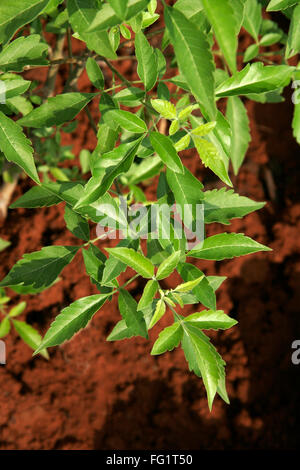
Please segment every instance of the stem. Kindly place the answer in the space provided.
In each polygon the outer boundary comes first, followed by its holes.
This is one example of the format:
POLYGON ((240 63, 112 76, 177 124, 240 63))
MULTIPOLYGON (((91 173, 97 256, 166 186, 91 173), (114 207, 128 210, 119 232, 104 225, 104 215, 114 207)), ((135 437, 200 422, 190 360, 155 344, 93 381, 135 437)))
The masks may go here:
POLYGON ((111 231, 106 232, 98 237, 92 240, 90 240, 81 246, 83 247, 87 246, 92 243, 93 244, 99 240, 103 239, 104 238, 109 234, 113 232, 115 230, 111 230, 111 231))
MULTIPOLYGON (((62 34, 57 37, 55 48, 51 54, 51 58, 50 65, 44 89, 44 98, 49 98, 47 97, 53 96, 55 87, 56 79, 57 74, 59 69, 59 65, 55 64, 60 60, 64 60, 58 58, 62 56, 65 38, 65 34, 62 34)), ((29 70, 25 66, 24 70, 29 70)), ((35 68, 34 66, 30 68, 35 68)))
MULTIPOLYGON (((72 50, 71 33, 71 30, 69 26, 67 29, 67 34, 68 50, 68 54, 70 59, 74 58, 73 57, 72 50)), ((70 75, 72 72, 73 66, 71 62, 70 65, 70 75)))
POLYGON ((172 306, 168 304, 169 309, 170 308, 174 315, 177 320, 181 323, 182 323, 182 321, 180 317, 172 306))
POLYGON ((125 76, 124 76, 108 61, 105 57, 101 57, 101 58, 106 64, 110 69, 113 72, 117 75, 120 80, 128 86, 130 87, 131 86, 131 82, 127 80, 125 76))
POLYGON ((97 127, 93 118, 88 107, 86 106, 84 109, 85 112, 88 118, 92 128, 96 136, 97 136, 97 127))

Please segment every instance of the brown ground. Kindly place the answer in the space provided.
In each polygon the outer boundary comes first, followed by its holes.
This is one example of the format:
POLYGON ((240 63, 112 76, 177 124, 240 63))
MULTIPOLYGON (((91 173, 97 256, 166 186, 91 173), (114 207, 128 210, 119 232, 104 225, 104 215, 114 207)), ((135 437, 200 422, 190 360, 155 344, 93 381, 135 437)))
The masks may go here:
MULTIPOLYGON (((151 341, 136 339, 113 343, 105 343, 105 338, 119 318, 116 299, 101 309, 88 328, 62 347, 51 349, 51 361, 31 357, 32 352, 14 333, 7 338, 8 361, 0 370, 1 403, 0 412, 0 449, 289 449, 298 446, 300 434, 297 424, 297 410, 300 368, 291 364, 291 342, 299 337, 299 314, 300 244, 298 235, 300 226, 300 205, 297 178, 299 174, 299 148, 291 138, 291 102, 288 96, 285 103, 264 105, 248 103, 253 140, 244 165, 235 181, 235 191, 257 200, 269 201, 264 209, 241 220, 234 221, 230 227, 209 226, 208 235, 224 230, 242 232, 272 247, 274 251, 219 263, 198 261, 197 265, 210 275, 215 274, 229 276, 218 293, 218 306, 239 321, 239 325, 228 331, 211 336, 227 363, 227 379, 230 407, 217 398, 211 415, 208 410, 202 381, 189 372, 182 351, 177 350, 159 357, 150 357, 150 350, 159 328, 151 334, 151 341)), ((77 244, 77 240, 65 231, 62 205, 56 207, 33 210, 22 209, 11 211, 1 229, 1 236, 12 241, 11 247, 0 254, 0 279, 23 254, 51 244, 77 244)), ((62 281, 38 296, 27 296, 28 307, 22 317, 44 333, 53 317, 64 307, 76 299, 96 292, 84 272, 81 256, 77 255, 73 263, 63 271, 62 281)), ((71 137, 76 155, 82 147, 93 148, 96 141, 85 115, 81 113, 79 127, 71 137)), ((193 153, 185 158, 185 164, 210 186, 215 187, 217 182, 201 165, 197 156, 193 153)), ((29 188, 30 183, 26 179, 14 193, 14 200, 29 188)), ((130 286, 130 291, 138 297, 144 285, 136 282, 130 286)), ((84 74, 78 87, 83 91, 90 91, 84 74)), ((123 73, 130 72, 131 63, 123 62, 123 73)), ((96 117, 97 107, 94 103, 92 109, 96 117)), ((20 297, 12 293, 15 303, 20 297)), ((160 326, 169 324, 167 317, 160 326)))

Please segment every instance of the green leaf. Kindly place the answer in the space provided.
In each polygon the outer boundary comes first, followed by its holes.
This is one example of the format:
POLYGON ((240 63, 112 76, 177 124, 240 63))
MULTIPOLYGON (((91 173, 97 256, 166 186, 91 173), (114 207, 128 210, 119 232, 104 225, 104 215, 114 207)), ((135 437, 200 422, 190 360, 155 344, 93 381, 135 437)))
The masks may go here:
POLYGON ((214 30, 218 42, 226 60, 232 72, 236 72, 236 54, 238 42, 236 33, 237 27, 236 18, 230 0, 201 0, 206 14, 214 30))
POLYGON ((299 2, 296 1, 298 0, 271 0, 267 7, 267 11, 278 11, 283 10, 299 2))
POLYGON ((10 3, 5 2, 1 2, 0 9, 0 44, 8 42, 19 28, 20 28, 26 24, 31 22, 39 15, 49 2, 49 0, 15 0, 10 3))
POLYGON ((38 331, 36 330, 30 325, 25 322, 16 320, 13 320, 13 324, 17 332, 22 339, 28 346, 34 350, 39 347, 39 353, 44 357, 49 360, 49 356, 47 350, 44 348, 40 348, 40 343, 41 345, 42 338, 38 331))
POLYGON ((9 316, 10 318, 18 316, 24 311, 27 305, 28 304, 24 301, 21 302, 12 308, 9 312, 9 316))
MULTIPOLYGON (((104 254, 94 245, 90 244, 86 250, 82 250, 82 254, 87 274, 90 276, 92 282, 99 287, 99 283, 101 283, 102 275, 103 275, 104 265, 106 258, 104 254)), ((100 291, 104 294, 105 292, 100 291)))
POLYGON ((19 95, 27 91, 31 83, 31 82, 26 80, 20 79, 16 78, 18 79, 15 79, 3 81, 0 80, 1 85, 1 89, 3 84, 4 87, 5 99, 7 100, 14 97, 19 95))
MULTIPOLYGON (((48 183, 45 183, 40 187, 44 189, 44 198, 46 198, 46 191, 54 196, 61 201, 64 201, 73 206, 76 202, 78 198, 83 192, 83 186, 75 182, 52 182, 48 183)), ((32 197, 35 197, 34 193, 32 193, 32 197)), ((42 191, 40 194, 43 195, 42 191)), ((29 189, 28 193, 31 191, 29 189)), ((38 193, 35 194, 38 196, 38 193)))
POLYGON ((203 280, 204 276, 205 275, 201 275, 200 277, 195 279, 181 284, 176 287, 174 292, 186 293, 192 290, 203 280))
POLYGON ((143 82, 145 86, 145 90, 147 91, 151 90, 154 86, 157 80, 158 75, 156 53, 155 55, 153 49, 143 33, 141 31, 136 34, 135 39, 135 51, 138 63, 137 71, 138 75, 143 82))
POLYGON ((185 120, 189 117, 193 110, 198 109, 198 105, 197 104, 195 105, 190 105, 181 110, 178 115, 178 119, 182 122, 187 121, 185 120))
POLYGON ((244 19, 243 25, 246 30, 257 42, 258 40, 258 36, 262 22, 262 7, 258 0, 246 0, 245 4, 244 19))
POLYGON ((34 355, 38 354, 43 348, 59 345, 72 338, 77 332, 85 327, 95 314, 102 306, 105 302, 109 294, 96 294, 77 300, 62 310, 52 323, 41 343, 34 353, 34 355))
POLYGON ((200 1, 195 2, 194 0, 177 0, 174 6, 174 8, 180 11, 181 12, 190 20, 200 27, 202 23, 204 15, 202 2, 200 1))
POLYGON ((90 25, 96 16, 99 10, 99 6, 97 0, 68 0, 67 5, 69 19, 76 36, 80 39, 86 42, 88 48, 95 51, 98 55, 102 55, 110 59, 114 59, 117 57, 113 48, 107 31, 103 31, 89 32, 88 30, 90 25))
MULTIPOLYGON (((207 276, 207 279, 211 287, 213 288, 214 292, 216 291, 227 278, 226 276, 207 276)), ((216 309, 215 307, 214 310, 216 309)))
POLYGON ((204 165, 209 168, 227 185, 232 186, 231 180, 230 179, 224 162, 222 158, 217 149, 213 143, 201 138, 197 136, 193 136, 194 143, 198 153, 204 165))
POLYGON ((265 66, 260 62, 255 62, 257 63, 249 64, 242 70, 226 80, 216 89, 216 96, 220 97, 241 95, 245 95, 255 93, 263 93, 274 90, 278 88, 287 86, 290 81, 294 68, 286 65, 265 66))
POLYGON ((185 324, 182 345, 187 362, 188 361, 190 370, 194 371, 196 375, 201 376, 205 386, 207 394, 209 409, 211 410, 213 401, 218 389, 220 383, 224 378, 224 367, 225 363, 212 345, 207 337, 199 330, 191 325, 185 324))
POLYGON ((1 237, 0 239, 0 252, 6 249, 7 247, 11 245, 11 242, 3 239, 1 237))
POLYGON ((201 182, 184 166, 184 174, 175 173, 168 169, 167 170, 166 175, 168 184, 172 191, 174 195, 177 204, 181 207, 182 213, 184 216, 185 222, 189 225, 191 221, 197 217, 197 211, 196 213, 197 204, 201 204, 201 200, 203 199, 203 191, 202 193, 203 186, 201 182))
POLYGON ((205 223, 211 223, 216 222, 228 225, 231 219, 237 218, 241 218, 254 211, 261 209, 265 204, 265 202, 257 202, 243 196, 239 195, 232 190, 226 190, 226 188, 222 188, 219 190, 215 189, 204 193, 204 203, 205 223))
POLYGON ((9 331, 10 333, 11 325, 8 317, 5 317, 0 323, 0 338, 3 338, 8 335, 9 331))
POLYGON ((260 45, 265 47, 268 46, 272 45, 279 42, 282 38, 282 32, 271 32, 266 34, 261 38, 261 39, 259 43, 260 45))
POLYGON ((172 325, 168 327, 161 331, 158 338, 154 344, 153 349, 152 347, 151 355, 157 355, 162 354, 167 351, 171 351, 178 346, 181 340, 183 335, 183 331, 182 327, 178 321, 172 325))
POLYGON ((132 297, 128 291, 121 289, 119 295, 118 301, 120 313, 125 321, 126 325, 131 331, 135 335, 141 336, 147 338, 148 338, 147 328, 142 312, 137 310, 137 304, 133 297, 132 297))
POLYGON ((217 122, 213 121, 201 125, 197 127, 192 129, 191 132, 193 135, 200 136, 204 136, 211 132, 215 127, 217 122))
POLYGON ((167 29, 170 35, 171 41, 174 47, 176 58, 178 62, 179 68, 187 83, 192 93, 200 104, 201 110, 205 117, 209 120, 213 120, 216 115, 216 107, 214 95, 214 65, 212 53, 204 31, 200 31, 194 23, 186 18, 184 14, 174 8, 165 7, 165 21, 167 29))
POLYGON ((177 269, 179 273, 183 280, 187 282, 192 281, 196 279, 202 278, 198 285, 193 288, 192 292, 196 297, 198 301, 208 308, 214 310, 216 309, 216 297, 213 289, 209 282, 208 278, 204 275, 202 271, 195 266, 189 263, 180 263, 177 269))
POLYGON ((251 137, 250 134, 249 121, 246 108, 241 100, 237 96, 233 96, 228 98, 226 116, 229 122, 232 131, 230 156, 233 166, 235 175, 237 174, 242 163, 245 157, 251 137))
POLYGON ((177 116, 176 109, 175 105, 169 101, 161 99, 151 99, 151 104, 154 109, 163 117, 166 119, 176 119, 177 116))
POLYGON ((201 329, 206 329, 204 330, 213 329, 213 330, 224 329, 222 330, 228 329, 237 324, 237 321, 233 319, 227 315, 221 310, 203 310, 205 311, 198 312, 190 315, 184 318, 184 322, 201 329))
POLYGON ((90 233, 89 226, 88 222, 80 215, 73 211, 70 207, 66 206, 65 208, 65 212, 64 217, 66 224, 67 228, 77 237, 83 240, 88 241, 90 237, 90 233))
POLYGON ((114 341, 121 340, 133 337, 135 335, 132 330, 132 329, 127 327, 125 320, 120 320, 115 326, 109 335, 106 339, 108 341, 114 341))
POLYGON ((98 142, 95 150, 93 154, 97 156, 110 151, 113 150, 113 149, 118 138, 118 134, 115 130, 110 128, 108 124, 104 123, 103 124, 99 124, 97 135, 98 142))
POLYGON ((244 62, 248 62, 255 58, 259 53, 259 45, 257 44, 251 44, 246 50, 244 54, 243 61, 244 62))
POLYGON ((103 73, 102 73, 101 69, 94 58, 90 57, 89 57, 86 64, 86 70, 89 78, 92 83, 97 89, 101 90, 103 89, 105 84, 104 79, 103 73))
POLYGON ((23 286, 28 286, 37 289, 41 288, 45 289, 51 285, 56 279, 64 267, 68 265, 72 260, 80 247, 74 246, 51 246, 47 247, 43 247, 40 251, 24 254, 22 259, 18 261, 0 284, 0 287, 12 286, 20 284, 23 286))
POLYGON ((293 119, 292 124, 293 130, 293 134, 298 143, 300 144, 300 103, 296 104, 295 103, 293 119))
POLYGON ((120 125, 124 129, 130 132, 135 133, 143 133, 147 132, 147 126, 145 122, 140 118, 134 114, 130 112, 118 109, 114 109, 116 110, 111 110, 106 113, 106 117, 109 119, 112 119, 120 125))
MULTIPOLYGON (((102 278, 102 285, 108 285, 115 279, 123 272, 127 269, 127 262, 123 263, 118 258, 110 257, 105 261, 105 265, 102 278)), ((138 245, 138 240, 122 239, 118 245, 118 247, 124 247, 137 249, 138 245)))
MULTIPOLYGON (((171 136, 175 134, 179 129, 180 128, 179 121, 177 120, 173 120, 169 128, 169 135, 171 136)), ((174 146, 175 150, 177 149, 174 146)))
POLYGON ((15 122, 6 116, 0 111, 0 149, 4 154, 8 161, 14 162, 26 172, 36 183, 40 183, 33 157, 33 149, 30 142, 23 133, 21 128, 18 123, 15 122))
POLYGON ((181 139, 177 141, 174 145, 176 151, 179 152, 186 149, 189 146, 190 142, 190 136, 189 134, 185 134, 181 139))
MULTIPOLYGON (((96 14, 92 20, 88 28, 88 31, 100 31, 105 30, 109 27, 113 27, 121 22, 115 11, 110 4, 106 3, 101 5, 101 8, 98 8, 96 14)), ((136 15, 140 12, 146 7, 149 0, 128 0, 127 3, 126 20, 128 20, 136 15)), ((81 0, 86 3, 87 3, 87 0, 81 0)), ((119 0, 119 4, 124 3, 119 0)))
POLYGON ((119 18, 122 20, 125 20, 126 18, 128 4, 128 0, 110 0, 110 4, 113 9, 118 17, 119 18))
MULTIPOLYGON (((144 159, 140 164, 133 164, 130 169, 126 174, 126 178, 128 178, 128 184, 137 184, 146 180, 158 174, 163 167, 163 162, 159 156, 152 156, 154 157, 144 159)), ((142 149, 142 144, 141 147, 142 149)))
POLYGON ((4 72, 13 71, 22 72, 25 66, 36 66, 47 65, 48 63, 44 56, 48 51, 48 44, 40 42, 41 36, 37 34, 32 35, 18 38, 4 47, 0 54, 0 69, 4 72))
POLYGON ((105 248, 107 252, 136 271, 140 275, 145 278, 152 278, 154 275, 154 267, 150 260, 140 253, 131 248, 121 247, 116 247, 114 248, 105 248))
POLYGON ((80 164, 82 171, 83 174, 85 174, 89 172, 91 168, 90 167, 91 160, 91 156, 90 152, 86 149, 82 149, 80 152, 79 157, 80 164))
POLYGON ((151 329, 162 317, 165 314, 166 310, 166 306, 163 300, 164 299, 159 299, 156 305, 155 311, 153 316, 151 319, 148 329, 151 329))
POLYGON ((150 138, 151 144, 161 159, 167 166, 168 168, 172 170, 176 173, 184 173, 184 169, 181 161, 177 153, 171 140, 166 136, 158 132, 150 132, 150 138))
POLYGON ((156 293, 159 287, 159 285, 156 280, 149 280, 145 286, 143 290, 143 293, 140 300, 139 301, 138 306, 138 310, 142 310, 148 306, 153 300, 156 293))
POLYGON ((62 124, 73 119, 92 99, 96 95, 91 93, 86 93, 72 92, 70 93, 61 94, 48 99, 48 101, 32 111, 24 117, 18 120, 18 124, 23 126, 36 128, 49 127, 62 124))
POLYGON ((115 101, 128 107, 137 107, 141 105, 140 100, 143 99, 144 95, 144 91, 142 89, 135 87, 128 87, 123 89, 114 95, 114 99, 115 101))
POLYGON ((231 5, 234 13, 236 26, 236 34, 238 35, 240 31, 244 19, 245 1, 246 0, 230 0, 231 5))
POLYGON ((110 152, 103 154, 97 162, 98 173, 103 175, 102 180, 98 177, 91 178, 85 187, 84 193, 74 206, 74 209, 90 204, 103 196, 110 187, 117 176, 128 171, 131 165, 140 145, 141 139, 142 138, 120 145, 110 152))
POLYGON ((181 256, 181 252, 180 251, 176 251, 173 253, 167 258, 162 262, 158 268, 156 275, 156 279, 159 280, 167 278, 175 269, 180 260, 181 256))
POLYGON ((300 22, 300 4, 299 4, 294 8, 293 12, 290 26, 288 34, 288 38, 285 56, 288 59, 300 52, 300 30, 299 26, 300 22))
POLYGON ((234 257, 241 256, 261 251, 272 251, 271 249, 255 241, 241 233, 222 233, 210 237, 204 240, 204 242, 197 245, 186 255, 189 256, 202 259, 213 260, 217 260, 230 259, 234 257))

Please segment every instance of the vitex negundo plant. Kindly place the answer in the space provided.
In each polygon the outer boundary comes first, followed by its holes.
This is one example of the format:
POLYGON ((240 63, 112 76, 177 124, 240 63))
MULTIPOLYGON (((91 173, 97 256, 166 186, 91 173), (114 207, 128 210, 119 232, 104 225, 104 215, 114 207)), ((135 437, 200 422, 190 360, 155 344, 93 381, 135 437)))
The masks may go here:
MULTIPOLYGON (((37 348, 35 354, 62 343, 86 326, 93 316, 113 295, 117 295, 121 319, 108 336, 109 341, 139 336, 148 338, 148 332, 164 315, 167 309, 173 313, 174 322, 160 332, 151 353, 157 355, 181 346, 191 371, 203 379, 210 409, 217 393, 228 403, 225 381, 225 363, 203 331, 231 328, 237 322, 216 307, 216 291, 225 278, 207 275, 191 263, 194 259, 219 261, 270 249, 241 233, 223 233, 201 239, 191 247, 185 238, 188 232, 182 231, 179 237, 176 217, 160 217, 163 229, 157 234, 150 225, 148 216, 154 206, 176 207, 176 211, 188 207, 187 226, 192 232, 199 217, 196 206, 204 207, 204 223, 229 224, 231 219, 238 218, 263 207, 264 203, 251 200, 234 192, 228 170, 232 167, 236 175, 244 159, 250 140, 250 134, 245 99, 263 102, 281 102, 283 89, 300 76, 300 70, 287 62, 300 51, 300 3, 292 0, 178 0, 171 6, 151 0, 14 0, 10 6, 5 2, 0 3, 0 78, 6 94, 6 102, 0 105, 0 148, 6 159, 22 168, 36 184, 10 207, 35 208, 64 203, 66 228, 83 241, 79 246, 47 246, 36 252, 26 254, 11 270, 0 285, 14 289, 26 288, 26 293, 38 293, 50 286, 80 250, 88 274, 100 293, 77 299, 57 316, 37 348), (60 142, 59 134, 66 128, 72 132, 75 118, 81 110, 85 111, 98 140, 94 151, 81 153, 81 162, 88 180, 53 164, 51 157, 46 170, 35 165, 35 152, 47 152, 41 141, 50 146, 60 142), (200 159, 225 185, 221 189, 205 190, 203 184, 182 164, 181 151, 194 148, 200 159), (96 244, 106 233, 91 241, 89 222, 116 228, 127 234, 116 247, 99 249, 96 244), (116 209, 126 206, 130 221, 137 202, 147 209, 139 223, 149 236, 143 241, 125 230, 124 212, 116 209), (25 69, 48 66, 48 75, 40 101, 36 86, 21 76, 25 69), (148 201, 139 184, 159 174, 156 202, 148 201), (62 93, 54 96, 55 76, 61 64, 68 64, 69 75, 62 93), (147 280, 138 303, 125 287, 139 276, 147 280), (252 43, 238 60, 239 33, 242 27, 250 34, 252 43), (95 93, 78 92, 77 80, 85 68, 95 93), (131 60, 138 73, 134 80, 122 74, 119 66, 124 59, 131 60), (271 15, 273 11, 279 11, 291 22, 288 34, 282 31, 271 15), (173 289, 165 290, 162 283, 174 270, 183 281, 173 289), (119 285, 118 277, 129 267, 137 273, 123 285, 119 285), (94 100, 99 100, 100 118, 94 119, 87 106, 94 100), (77 54, 72 51, 72 37, 85 43, 86 49, 77 54), (56 34, 56 45, 50 49, 44 32, 56 34), (185 316, 181 309, 186 305, 195 305, 195 313, 185 316), (226 114, 218 110, 218 100, 226 98, 226 114), (62 43, 67 43, 67 52, 63 54, 62 43), (264 8, 269 14, 268 20, 263 15, 264 8), (30 100, 30 109, 24 105, 30 100)), ((294 135, 300 142, 300 109, 295 91, 294 135)))

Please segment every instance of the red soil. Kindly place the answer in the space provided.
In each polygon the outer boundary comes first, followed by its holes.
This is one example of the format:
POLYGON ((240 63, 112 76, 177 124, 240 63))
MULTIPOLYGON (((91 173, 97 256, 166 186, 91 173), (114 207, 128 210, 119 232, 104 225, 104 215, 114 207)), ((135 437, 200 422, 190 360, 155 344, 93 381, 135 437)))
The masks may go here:
MULTIPOLYGON (((208 235, 224 230, 244 233, 273 248, 274 252, 244 257, 219 263, 195 261, 206 273, 229 276, 218 292, 218 306, 239 321, 238 325, 227 332, 211 334, 214 343, 227 362, 227 381, 231 406, 216 398, 212 413, 208 411, 202 380, 190 374, 181 349, 154 358, 150 356, 151 346, 161 327, 169 323, 169 316, 151 333, 151 340, 135 339, 108 344, 104 339, 120 317, 115 298, 96 315, 89 327, 63 346, 50 349, 50 362, 39 357, 32 359, 32 351, 13 333, 7 338, 8 364, 0 369, 1 404, 0 411, 0 449, 281 449, 296 448, 300 435, 297 425, 297 408, 299 384, 299 368, 291 363, 291 344, 299 335, 300 225, 300 205, 297 178, 299 174, 299 149, 291 134, 291 102, 288 96, 285 103, 265 105, 247 103, 253 140, 246 161, 234 182, 235 190, 254 199, 268 201, 265 208, 225 227, 214 224, 208 227, 208 235), (270 183, 270 174, 274 182, 275 194, 270 183)), ((33 210, 11 210, 1 229, 1 236, 12 241, 11 247, 0 254, 0 279, 23 254, 51 244, 78 244, 77 240, 65 230, 62 205, 55 207, 33 210)), ((22 317, 43 333, 60 310, 76 299, 97 292, 84 272, 82 259, 79 253, 72 264, 63 271, 62 280, 50 289, 37 296, 26 296, 28 307, 22 317)), ((82 147, 93 149, 95 138, 84 113, 80 113, 80 126, 71 136, 66 136, 65 142, 71 141, 77 154, 82 147)), ((183 160, 209 187, 216 187, 217 182, 209 171, 203 168, 194 152, 183 160)), ((141 295, 143 283, 135 281, 129 289, 137 298, 141 295)), ((15 191, 14 200, 29 188, 30 182, 26 179, 15 191)), ((90 91, 87 78, 84 74, 79 83, 80 91, 90 91)), ((132 64, 123 62, 123 72, 130 75, 132 64)), ((97 117, 97 104, 93 103, 91 109, 97 117)), ((21 297, 11 292, 14 303, 21 297)), ((59 90, 63 79, 62 74, 58 86, 59 90)), ((175 279, 171 278, 166 285, 173 283, 175 279)), ((185 311, 192 313, 192 306, 185 311)), ((123 279, 130 277, 129 271, 123 279)))

